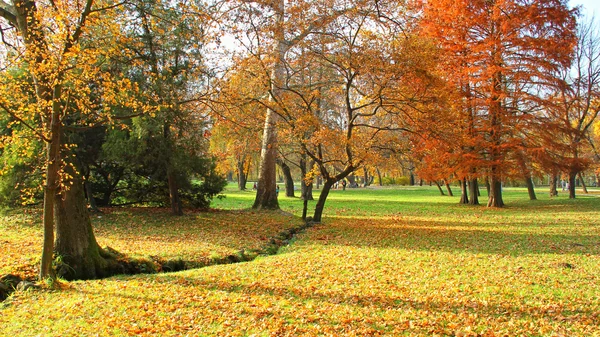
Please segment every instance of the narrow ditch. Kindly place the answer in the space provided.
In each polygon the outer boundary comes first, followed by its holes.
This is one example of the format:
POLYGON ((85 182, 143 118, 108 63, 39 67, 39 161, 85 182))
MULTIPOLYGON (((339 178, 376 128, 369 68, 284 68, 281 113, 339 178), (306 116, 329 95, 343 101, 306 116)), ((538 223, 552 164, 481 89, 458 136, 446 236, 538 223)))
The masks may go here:
MULTIPOLYGON (((286 229, 271 237, 268 240, 261 248, 248 250, 242 249, 236 253, 225 256, 210 258, 204 261, 187 261, 180 259, 166 260, 151 256, 151 260, 145 260, 131 259, 109 247, 104 248, 112 254, 116 255, 121 261, 124 267, 124 272, 120 275, 150 274, 176 272, 179 271, 203 268, 209 266, 230 264, 253 261, 259 256, 276 255, 280 248, 288 245, 299 234, 319 223, 308 221, 301 225, 286 229)), ((30 278, 24 279, 17 275, 9 274, 0 277, 0 302, 5 301, 14 291, 23 291, 32 288, 40 288, 35 283, 36 279, 30 278)))

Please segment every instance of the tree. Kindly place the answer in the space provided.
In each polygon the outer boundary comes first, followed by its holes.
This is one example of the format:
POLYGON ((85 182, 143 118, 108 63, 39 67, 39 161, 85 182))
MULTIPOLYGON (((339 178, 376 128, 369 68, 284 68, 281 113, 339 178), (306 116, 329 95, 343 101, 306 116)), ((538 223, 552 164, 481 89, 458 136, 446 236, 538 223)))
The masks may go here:
POLYGON ((513 132, 506 132, 514 129, 523 115, 519 107, 524 101, 540 99, 523 83, 543 83, 547 85, 551 80, 548 74, 569 63, 569 57, 574 41, 575 11, 568 8, 566 1, 554 0, 535 1, 515 0, 496 0, 490 1, 465 0, 461 1, 429 1, 425 3, 424 30, 447 52, 443 55, 448 58, 448 68, 452 73, 447 76, 462 90, 467 109, 473 109, 474 122, 484 136, 484 151, 479 154, 490 179, 490 194, 488 198, 488 207, 503 207, 501 184, 508 165, 507 156, 516 143, 513 132))
POLYGON ((552 142, 555 148, 562 148, 566 150, 560 159, 563 163, 568 174, 569 188, 569 198, 575 198, 576 177, 588 166, 592 159, 583 157, 583 147, 591 145, 587 142, 593 123, 597 118, 600 111, 599 93, 600 83, 600 37, 597 24, 593 18, 588 21, 579 24, 577 32, 577 42, 573 55, 573 62, 564 66, 556 71, 556 76, 560 81, 553 96, 553 104, 547 111, 556 131, 552 142))
MULTIPOLYGON (((79 122, 89 123, 110 118, 90 96, 92 78, 102 83, 105 101, 114 104, 127 103, 118 93, 120 89, 129 87, 129 82, 116 80, 105 73, 96 65, 115 51, 110 48, 93 48, 85 42, 95 38, 108 38, 116 35, 112 21, 114 4, 95 3, 91 0, 70 2, 50 1, 15 0, 11 3, 0 2, 0 15, 12 29, 11 43, 9 47, 17 52, 6 55, 13 64, 26 68, 33 81, 29 82, 18 81, 4 84, 0 89, 0 108, 14 119, 28 128, 46 144, 43 220, 44 228, 44 244, 39 278, 54 277, 51 268, 54 245, 54 228, 56 224, 56 252, 69 267, 66 278, 94 278, 115 272, 119 265, 100 249, 94 237, 83 197, 80 175, 73 167, 66 135, 79 122), (7 99, 7 92, 26 97, 26 91, 33 86, 34 100, 7 99)), ((9 30, 2 26, 3 32, 9 30)))

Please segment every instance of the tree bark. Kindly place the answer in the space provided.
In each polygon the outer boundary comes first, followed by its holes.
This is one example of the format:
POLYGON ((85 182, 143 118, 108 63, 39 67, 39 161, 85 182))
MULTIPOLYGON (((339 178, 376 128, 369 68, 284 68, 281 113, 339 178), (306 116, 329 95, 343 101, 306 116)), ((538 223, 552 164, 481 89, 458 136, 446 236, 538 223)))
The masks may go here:
POLYGON ((530 175, 526 175, 525 178, 525 180, 527 187, 530 200, 537 200, 537 199, 534 188, 533 180, 531 176, 530 175))
MULTIPOLYGON (((266 112, 261 151, 260 165, 256 197, 252 209, 279 209, 279 206, 276 191, 276 167, 277 149, 276 128, 277 114, 270 106, 266 112)), ((285 1, 281 0, 277 0, 272 2, 271 6, 275 13, 277 28, 275 34, 276 45, 275 54, 275 63, 271 75, 271 94, 269 98, 271 105, 276 101, 280 94, 283 86, 286 74, 285 63, 285 54, 289 47, 284 35, 285 13, 285 1)))
POLYGON ((444 192, 441 186, 437 180, 434 181, 434 182, 437 187, 439 191, 441 196, 445 196, 444 192))
POLYGON ((322 215, 324 208, 325 203, 332 186, 336 182, 332 179, 327 179, 324 183, 319 198, 315 207, 315 209, 313 217, 313 222, 320 223, 322 220, 322 215))
POLYGON ((286 164, 285 161, 280 159, 277 162, 281 168, 281 169, 283 173, 285 186, 286 194, 287 197, 295 197, 294 192, 294 184, 293 179, 289 165, 286 164))
POLYGON ((576 185, 575 187, 577 172, 571 171, 569 174, 569 198, 571 199, 575 199, 576 197, 576 185))
POLYGON ((579 172, 578 175, 580 182, 581 180, 582 190, 584 194, 588 194, 589 193, 587 189, 587 187, 583 178, 583 176, 581 172, 579 172))
POLYGON ((92 228, 83 193, 83 185, 78 173, 70 170, 68 164, 65 169, 73 178, 68 189, 63 188, 55 204, 54 211, 56 226, 56 236, 55 251, 62 261, 62 266, 57 271, 60 276, 68 280, 81 279, 94 279, 108 276, 123 272, 123 269, 115 259, 106 259, 103 255, 104 253, 97 243, 92 228))
POLYGON ((466 179, 459 180, 459 181, 461 188, 461 197, 459 203, 460 204, 468 204, 469 202, 467 184, 466 179))
POLYGON ((172 164, 168 163, 169 166, 167 170, 167 176, 169 192, 170 199, 171 209, 172 214, 179 216, 183 215, 183 211, 178 188, 177 177, 175 170, 172 168, 172 164))
POLYGON ((412 170, 410 170, 409 173, 409 184, 410 186, 414 186, 415 184, 415 178, 414 174, 412 170))
POLYGON ((453 193, 450 185, 448 181, 446 180, 444 180, 445 185, 449 196, 453 196, 453 193))
POLYGON ((301 177, 302 175, 301 184, 301 198, 304 200, 314 200, 312 193, 313 182, 307 183, 305 180, 306 175, 308 171, 307 168, 307 163, 306 156, 304 153, 301 157, 300 163, 301 177))
POLYGON ((501 181, 493 175, 492 174, 490 185, 490 192, 487 206, 490 207, 503 207, 504 203, 502 197, 502 188, 501 181))
POLYGON ((479 205, 478 194, 478 190, 479 190, 478 186, 478 182, 477 178, 472 178, 469 183, 469 190, 471 197, 471 198, 468 202, 469 204, 474 205, 479 205))
POLYGON ((558 196, 557 184, 558 182, 558 176, 554 174, 553 173, 550 177, 550 181, 549 182, 550 188, 549 193, 550 197, 558 196))
POLYGON ((382 176, 379 168, 376 168, 377 173, 379 182, 379 185, 380 187, 383 186, 382 176))
POLYGON ((238 175, 237 173, 238 179, 238 188, 241 192, 242 191, 246 190, 247 178, 246 174, 244 170, 244 161, 243 159, 237 161, 237 169, 238 175))

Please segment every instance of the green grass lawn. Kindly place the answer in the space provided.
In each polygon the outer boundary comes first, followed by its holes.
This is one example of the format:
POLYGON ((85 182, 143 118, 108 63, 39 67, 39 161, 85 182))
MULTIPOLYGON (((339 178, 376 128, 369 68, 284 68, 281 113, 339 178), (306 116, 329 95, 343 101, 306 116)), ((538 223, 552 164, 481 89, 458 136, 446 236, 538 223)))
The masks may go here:
MULTIPOLYGON (((600 336, 600 199, 593 194, 569 201, 564 194, 549 200, 546 191, 538 190, 539 201, 528 201, 525 189, 505 188, 505 209, 458 205, 458 197, 440 196, 435 187, 402 187, 337 190, 332 192, 326 206, 324 222, 300 235, 277 255, 261 257, 251 262, 216 266, 176 273, 114 277, 103 280, 66 283, 63 290, 17 292, 0 308, 0 335, 37 336, 125 336, 134 335, 199 336, 415 336, 518 336, 600 336)), ((110 233, 114 230, 130 233, 133 242, 147 240, 148 244, 132 247, 130 252, 160 254, 165 235, 177 242, 177 236, 192 238, 183 245, 173 244, 168 256, 211 250, 213 240, 219 246, 234 249, 245 241, 228 241, 231 229, 254 215, 257 220, 233 237, 254 236, 257 244, 273 227, 265 231, 262 224, 284 224, 281 213, 254 213, 247 210, 252 204, 254 193, 235 191, 229 188, 224 199, 215 201, 213 207, 238 211, 188 214, 185 227, 165 214, 164 226, 145 227, 139 222, 152 220, 150 215, 114 212, 101 221, 99 232, 104 244, 112 245, 124 235, 110 233), (205 242, 197 231, 208 222, 215 224, 205 242), (137 215, 134 230, 128 230, 134 223, 121 219, 137 215)), ((280 203, 283 210, 299 216, 302 203, 300 199, 282 197, 280 203)), ((35 231, 25 216, 21 223, 8 221, 26 236, 35 231)), ((11 237, 20 235, 13 228, 11 237)))

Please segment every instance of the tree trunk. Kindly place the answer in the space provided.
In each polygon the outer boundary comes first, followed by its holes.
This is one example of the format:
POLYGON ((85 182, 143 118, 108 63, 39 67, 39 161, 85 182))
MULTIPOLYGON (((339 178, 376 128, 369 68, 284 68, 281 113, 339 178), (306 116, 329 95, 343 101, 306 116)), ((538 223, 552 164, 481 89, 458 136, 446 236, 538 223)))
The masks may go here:
POLYGON ((364 183, 364 187, 370 186, 369 185, 369 176, 368 171, 365 166, 364 168, 363 166, 363 173, 364 183))
POLYGON ((237 161, 237 169, 238 175, 237 173, 238 179, 238 188, 241 192, 242 191, 246 190, 247 178, 246 174, 244 170, 244 161, 243 159, 237 161))
POLYGON ((469 202, 467 184, 466 179, 461 179, 463 180, 459 180, 461 188, 461 197, 459 203, 460 204, 468 204, 469 202))
POLYGON ((409 175, 409 184, 410 186, 414 186, 415 184, 415 178, 414 174, 412 170, 410 170, 409 175))
POLYGON ((91 182, 89 182, 89 176, 85 179, 84 184, 85 190, 88 202, 92 211, 96 213, 101 213, 100 209, 98 207, 95 199, 93 195, 93 190, 91 182))
POLYGON ((312 189, 313 185, 311 181, 308 185, 305 179, 308 169, 307 171, 307 165, 306 156, 304 153, 301 157, 300 163, 301 177, 302 175, 301 184, 301 198, 304 200, 314 200, 314 198, 312 194, 312 189))
POLYGON ((582 190, 584 194, 588 194, 588 192, 587 187, 583 178, 583 176, 581 172, 580 171, 578 175, 580 182, 581 180, 582 190))
POLYGON ((320 223, 322 220, 322 215, 325 203, 332 186, 336 182, 332 179, 327 179, 324 183, 322 190, 316 205, 313 217, 313 222, 320 223))
POLYGON ((531 176, 530 175, 526 175, 525 180, 527 187, 530 200, 537 200, 537 199, 534 188, 533 180, 531 176))
POLYGON ((179 194, 177 179, 176 173, 174 169, 172 168, 170 163, 168 163, 169 167, 167 170, 167 176, 169 192, 170 199, 171 209, 172 214, 178 216, 183 215, 182 205, 179 194))
POLYGON ((558 182, 558 176, 554 174, 553 173, 550 177, 549 182, 550 187, 549 192, 550 197, 558 196, 557 186, 558 182))
POLYGON ((504 203, 502 197, 502 188, 501 181, 493 175, 492 175, 491 179, 490 188, 490 193, 488 198, 488 202, 487 206, 490 207, 503 207, 504 203))
MULTIPOLYGON (((267 108, 265 119, 261 149, 260 168, 257 186, 257 191, 253 209, 279 209, 276 188, 276 168, 277 148, 276 129, 277 113, 270 108, 267 108)), ((282 90, 286 75, 285 60, 285 54, 289 47, 284 33, 285 15, 285 1, 282 0, 272 1, 272 7, 275 12, 278 28, 275 31, 276 48, 275 51, 275 63, 272 70, 271 77, 271 94, 268 100, 272 103, 276 102, 282 90)))
POLYGON ((469 193, 470 191, 471 198, 468 202, 469 204, 474 205, 479 205, 478 196, 478 190, 479 190, 478 186, 478 182, 477 178, 472 178, 469 183, 469 193))
POLYGON ((378 175, 379 185, 380 187, 384 185, 383 184, 381 173, 379 168, 376 168, 377 174, 378 175))
POLYGON ((295 197, 294 192, 294 184, 292 176, 290 167, 286 164, 284 160, 278 160, 277 162, 281 168, 284 178, 286 194, 287 197, 295 197))
POLYGON ((356 182, 356 178, 354 174, 347 176, 347 180, 349 181, 349 187, 351 187, 353 188, 357 186, 356 182))
POLYGON ((437 187, 439 191, 441 196, 445 196, 444 192, 441 186, 437 180, 435 181, 434 182, 437 187))
POLYGON ((489 177, 486 177, 486 191, 489 198, 491 191, 490 181, 489 177))
POLYGON ((575 172, 571 171, 569 174, 569 198, 571 199, 575 199, 576 197, 576 187, 575 185, 577 172, 575 172))
POLYGON ((54 211, 56 226, 56 237, 55 252, 62 261, 62 268, 59 264, 58 275, 68 280, 79 279, 94 279, 108 276, 123 272, 123 268, 119 265, 115 259, 105 259, 102 249, 98 245, 94 235, 85 201, 82 182, 78 174, 72 171, 68 174, 73 176, 72 185, 68 185, 69 189, 63 189, 55 204, 54 211))
POLYGON ((445 185, 449 196, 453 196, 453 193, 450 185, 448 181, 446 180, 444 180, 445 185))

